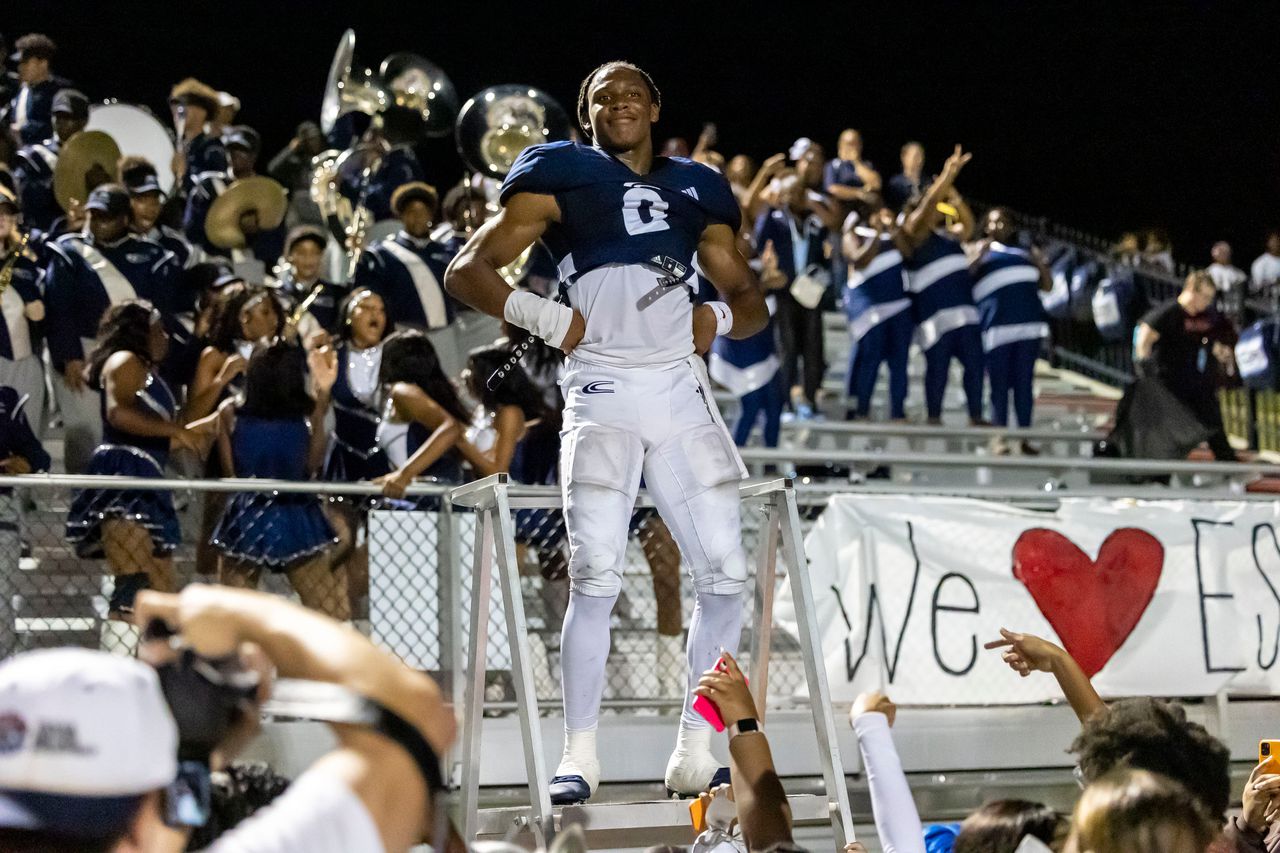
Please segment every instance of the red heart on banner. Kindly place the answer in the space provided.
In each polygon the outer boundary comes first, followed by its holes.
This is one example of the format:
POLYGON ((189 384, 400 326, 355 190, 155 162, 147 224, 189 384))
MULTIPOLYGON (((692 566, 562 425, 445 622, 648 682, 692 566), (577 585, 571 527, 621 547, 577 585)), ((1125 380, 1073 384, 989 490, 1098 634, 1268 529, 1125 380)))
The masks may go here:
POLYGON ((1090 678, 1100 671, 1133 630, 1153 597, 1163 568, 1164 550, 1160 542, 1144 529, 1124 528, 1113 531, 1103 542, 1094 561, 1067 537, 1051 529, 1035 528, 1022 532, 1013 548, 1013 574, 1028 590, 1068 652, 1090 678))

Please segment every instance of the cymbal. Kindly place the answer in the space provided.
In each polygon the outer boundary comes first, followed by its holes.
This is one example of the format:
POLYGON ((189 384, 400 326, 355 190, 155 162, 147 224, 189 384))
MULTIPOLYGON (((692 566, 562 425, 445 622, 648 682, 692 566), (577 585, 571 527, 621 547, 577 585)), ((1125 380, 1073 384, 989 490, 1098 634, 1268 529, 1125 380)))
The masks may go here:
POLYGON ((84 202, 92 189, 101 184, 118 180, 117 170, 121 152, 114 139, 106 132, 94 130, 84 130, 75 134, 62 144, 54 171, 54 192, 55 198, 64 211, 68 210, 72 199, 84 202))
POLYGON ((221 248, 232 249, 245 248, 249 242, 239 223, 243 214, 257 211, 258 226, 262 231, 276 228, 283 222, 287 209, 287 192, 279 182, 264 176, 254 176, 236 181, 214 201, 209 210, 205 222, 205 231, 210 242, 221 248))

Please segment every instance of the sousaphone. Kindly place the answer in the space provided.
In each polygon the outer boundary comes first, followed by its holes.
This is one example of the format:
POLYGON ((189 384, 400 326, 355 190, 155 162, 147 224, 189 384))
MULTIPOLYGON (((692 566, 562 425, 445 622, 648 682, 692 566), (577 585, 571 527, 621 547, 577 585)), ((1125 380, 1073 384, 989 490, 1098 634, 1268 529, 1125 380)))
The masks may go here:
POLYGON ((278 228, 286 215, 288 203, 287 192, 281 184, 266 176, 254 176, 236 181, 214 201, 209 210, 205 222, 205 232, 210 242, 223 249, 244 249, 250 240, 242 228, 242 220, 248 214, 257 213, 258 229, 265 231, 278 228))

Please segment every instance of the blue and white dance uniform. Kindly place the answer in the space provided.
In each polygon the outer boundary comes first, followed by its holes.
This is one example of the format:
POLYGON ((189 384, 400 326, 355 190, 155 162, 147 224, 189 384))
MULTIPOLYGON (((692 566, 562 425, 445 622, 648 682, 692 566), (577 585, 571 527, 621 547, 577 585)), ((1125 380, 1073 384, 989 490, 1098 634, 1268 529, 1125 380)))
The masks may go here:
MULTIPOLYGON (((271 571, 282 572, 336 544, 337 537, 322 511, 320 497, 307 493, 241 492, 229 501, 209 540, 228 558, 267 567, 271 571)), ((311 437, 306 418, 268 419, 238 414, 231 439, 235 476, 300 481, 308 480, 308 459, 311 437)))
POLYGON ((998 426, 1007 426, 1009 395, 1013 394, 1015 414, 1019 427, 1030 427, 1032 418, 1034 369, 1043 338, 1048 336, 1049 330, 1039 292, 1041 272, 1027 251, 993 241, 973 266, 973 296, 979 312, 991 395, 991 421, 998 426))
MULTIPOLYGON (((405 465, 410 457, 430 438, 432 431, 416 421, 394 421, 394 402, 388 398, 376 431, 377 445, 393 471, 405 465)), ((454 485, 463 483, 462 461, 456 450, 451 448, 416 478, 416 482, 431 482, 454 485)), ((383 508, 409 510, 439 511, 441 503, 439 496, 419 495, 396 499, 387 498, 382 500, 383 508)))
MULTIPOLYGON (((109 519, 123 519, 138 523, 150 532, 155 556, 164 556, 175 550, 180 541, 180 528, 171 492, 158 490, 116 489, 82 489, 74 492, 66 526, 66 536, 75 546, 78 555, 84 557, 102 557, 102 523, 109 519)), ((85 473, 92 475, 118 475, 134 478, 162 479, 169 455, 170 439, 166 437, 140 436, 125 432, 112 425, 106 416, 105 391, 100 391, 100 410, 103 426, 103 441, 92 454, 85 473)), ((143 388, 138 391, 133 406, 170 422, 175 420, 177 408, 173 394, 156 369, 152 369, 143 388)))
POLYGON ((382 415, 378 407, 379 375, 383 344, 361 350, 346 342, 338 351, 338 375, 330 395, 334 414, 334 426, 321 478, 328 481, 351 482, 374 479, 391 471, 378 442, 378 430, 382 415))
POLYGON ((904 405, 908 387, 907 364, 912 336, 915 326, 904 282, 903 257, 890 236, 860 227, 856 232, 864 239, 878 239, 879 247, 877 253, 863 270, 852 270, 843 293, 842 303, 848 322, 852 346, 847 379, 847 395, 857 403, 854 412, 858 417, 867 417, 881 364, 887 363, 889 375, 890 419, 905 419, 904 405))
POLYGON ((764 329, 745 339, 737 340, 721 335, 713 341, 709 362, 709 376, 739 398, 740 408, 739 417, 733 428, 733 439, 737 446, 745 446, 757 421, 764 416, 764 446, 776 447, 779 441, 781 416, 785 403, 785 396, 775 338, 777 332, 774 320, 777 302, 775 296, 767 295, 766 302, 769 312, 769 321, 764 329))
POLYGON ((943 232, 934 230, 904 262, 907 273, 907 285, 917 326, 916 341, 926 355, 926 367, 924 380, 927 416, 931 419, 940 419, 951 360, 958 359, 963 367, 963 383, 969 417, 974 422, 981 420, 984 365, 978 313, 973 300, 968 261, 959 242, 943 232))
MULTIPOLYGON (((509 465, 508 474, 512 481, 526 485, 555 485, 558 481, 558 466, 560 451, 560 435, 556 424, 539 421, 529 426, 524 435, 516 445, 509 465)), ((549 546, 560 542, 565 536, 563 514, 557 510, 543 509, 518 509, 516 513, 516 541, 537 546, 549 546)), ((467 439, 483 453, 489 452, 496 440, 496 432, 492 425, 494 414, 478 408, 472 424, 467 430, 467 439)))

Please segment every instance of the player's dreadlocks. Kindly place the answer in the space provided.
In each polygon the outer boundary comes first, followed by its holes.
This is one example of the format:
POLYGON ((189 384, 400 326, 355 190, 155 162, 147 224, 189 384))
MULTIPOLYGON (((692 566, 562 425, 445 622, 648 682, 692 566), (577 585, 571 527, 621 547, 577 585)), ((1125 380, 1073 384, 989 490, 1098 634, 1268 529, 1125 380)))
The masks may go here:
POLYGON ((627 61, 617 60, 604 63, 592 71, 583 81, 580 88, 577 104, 577 118, 585 136, 589 139, 593 138, 589 115, 588 94, 590 88, 597 76, 609 70, 620 67, 633 71, 642 78, 649 92, 651 99, 655 105, 661 107, 661 96, 659 91, 649 74, 637 66, 627 61))

